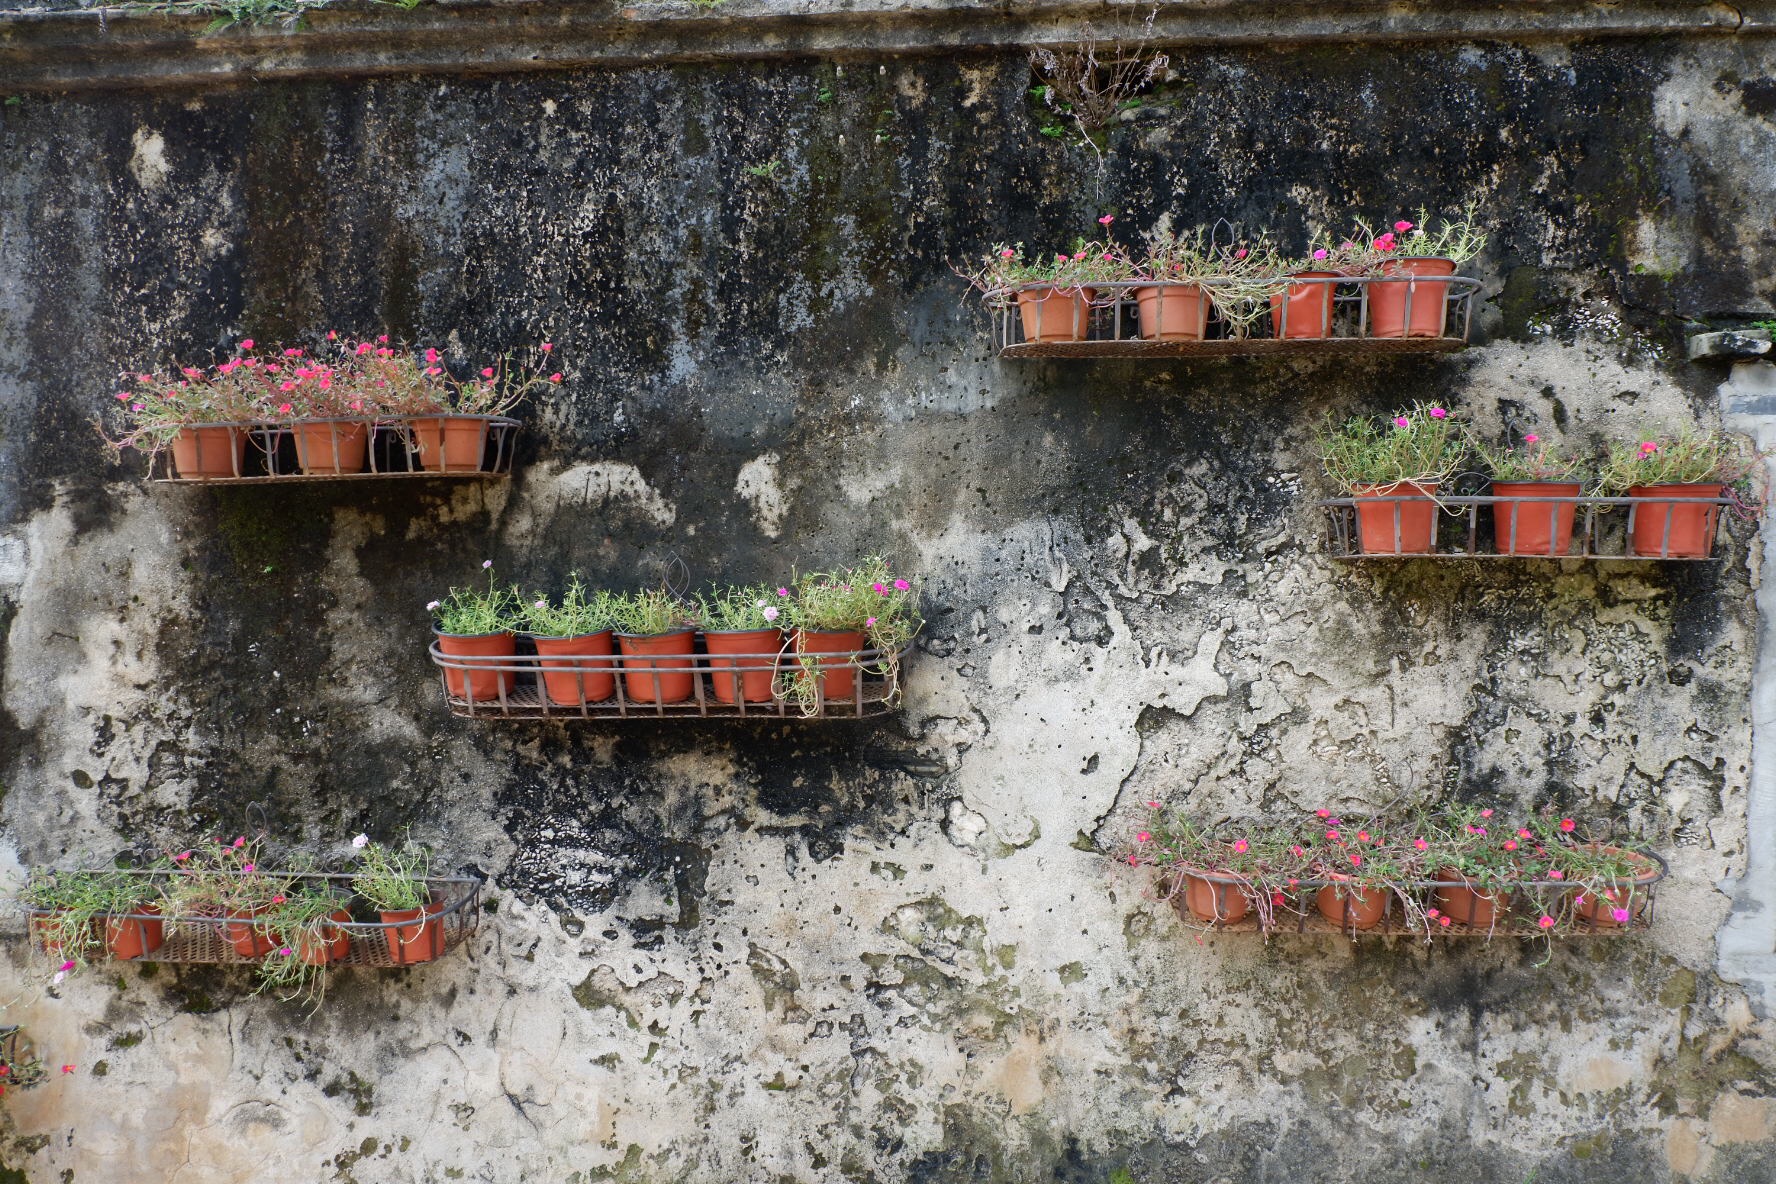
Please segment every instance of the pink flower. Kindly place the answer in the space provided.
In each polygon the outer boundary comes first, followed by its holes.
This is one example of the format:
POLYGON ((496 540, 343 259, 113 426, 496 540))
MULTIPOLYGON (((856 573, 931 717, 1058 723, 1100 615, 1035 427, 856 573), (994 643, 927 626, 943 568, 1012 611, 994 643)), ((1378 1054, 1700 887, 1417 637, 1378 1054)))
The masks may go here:
POLYGON ((1513 851, 1517 849, 1518 845, 1516 840, 1512 839, 1507 839, 1503 845, 1503 849, 1507 851, 1513 851))
POLYGON ((1153 801, 1147 801, 1145 804, 1147 808, 1155 810, 1160 809, 1160 802, 1155 800, 1153 801))
POLYGON ((893 581, 893 587, 899 591, 905 591, 910 589, 910 583, 903 579, 897 579, 893 581))
POLYGON ((1543 915, 1537 922, 1538 926, 1543 929, 1549 929, 1555 926, 1555 921, 1551 916, 1543 915))
POLYGON ((1659 446, 1656 442, 1647 441, 1640 444, 1640 451, 1643 456, 1655 453, 1659 450, 1659 446))
POLYGON ((879 594, 886 595, 887 589, 883 583, 879 582, 872 583, 872 590, 879 594))
POLYGON ((354 849, 362 849, 368 846, 369 841, 367 834, 361 833, 350 842, 354 849))
POLYGON ((549 376, 549 380, 551 383, 560 384, 563 380, 563 374, 560 372, 554 372, 549 376))
POLYGON ((1325 832, 1327 840, 1338 841, 1340 837, 1338 830, 1334 829, 1329 829, 1325 832))
POLYGON ((1631 914, 1629 910, 1625 908, 1617 908, 1612 911, 1612 918, 1618 924, 1626 924, 1630 919, 1631 914))
POLYGON ((1526 829, 1519 829, 1517 836, 1522 839, 1528 839, 1532 837, 1531 832, 1526 829))
POLYGON ((877 618, 872 616, 867 618, 865 623, 867 628, 872 628, 876 625, 877 618))
POLYGON ((1323 819, 1330 817, 1330 810, 1322 808, 1315 811, 1316 816, 1323 819))
POLYGON ((780 610, 774 607, 767 607, 762 610, 762 617, 768 622, 774 622, 780 615, 780 610))
POLYGON ((1427 918, 1435 918, 1439 916, 1439 910, 1435 908, 1431 908, 1425 911, 1427 918))
POLYGON ((132 411, 139 412, 143 411, 145 408, 145 404, 139 403, 133 403, 131 406, 132 411))
POLYGON ((428 348, 424 354, 424 359, 429 365, 438 362, 440 356, 439 351, 434 348, 428 348))
POLYGON ((1370 842, 1370 836, 1366 830, 1359 830, 1357 837, 1358 842, 1370 842))
POLYGON ((1548 873, 1548 877, 1552 880, 1564 880, 1564 872, 1559 869, 1551 869, 1548 873))
POLYGON ((489 570, 492 566, 491 558, 483 561, 482 566, 481 564, 483 570, 489 570))
POLYGON ((254 348, 254 342, 251 338, 241 340, 239 348, 243 350, 250 350, 254 348))
POLYGON ((1150 841, 1152 835, 1147 831, 1139 831, 1135 836, 1136 841, 1144 843, 1150 841))
POLYGON ((1539 440, 1539 436, 1533 434, 1529 434, 1524 437, 1525 444, 1536 444, 1539 440))
POLYGON ((1494 811, 1490 808, 1486 808, 1481 811, 1479 816, 1483 818, 1490 818, 1493 814, 1494 811))
POLYGON ((120 401, 127 401, 130 397, 127 392, 118 392, 115 396, 116 399, 120 401))
POLYGON ((63 1064, 60 1071, 64 1074, 70 1074, 76 1072, 76 1066, 72 1064, 63 1064))
POLYGON ((489 367, 490 368, 484 368, 481 372, 481 377, 490 379, 494 377, 495 372, 493 368, 489 367))
POLYGON ((1292 855, 1297 858, 1304 856, 1305 852, 1303 848, 1298 845, 1292 845, 1290 849, 1292 855))
POLYGON ((278 950, 279 955, 282 956, 287 957, 292 955, 292 950, 288 947, 283 947, 278 950))
POLYGON ((1323 248, 1314 250, 1312 257, 1316 260, 1323 260, 1327 258, 1328 252, 1323 248))
POLYGON ((233 849, 238 849, 244 846, 246 842, 243 835, 234 841, 232 845, 233 849))
POLYGON ((1114 215, 1106 215, 1099 218, 1098 221, 1100 225, 1109 226, 1114 220, 1114 215))
POLYGON ((1246 840, 1242 839, 1238 839, 1232 845, 1232 850, 1236 853, 1245 853, 1248 849, 1248 844, 1246 840))
POLYGON ((271 904, 281 904, 286 902, 286 897, 280 893, 271 897, 271 904))
POLYGON ((1394 421, 1395 426, 1400 429, 1404 429, 1410 427, 1409 420, 1405 417, 1396 417, 1394 421))
POLYGON ((427 611, 434 611, 441 606, 439 600, 434 600, 427 603, 426 606, 427 611))
POLYGON ((1353 851, 1350 855, 1350 861, 1353 866, 1359 866, 1363 863, 1363 858, 1361 854, 1353 851))
POLYGON ((1057 253, 1055 259, 1057 263, 1063 263, 1068 261, 1068 258, 1065 254, 1057 253))
POLYGON ((1448 413, 1445 409, 1438 407, 1434 407, 1428 412, 1433 419, 1441 419, 1446 418, 1448 413))
POLYGON ((1235 252, 1235 259, 1245 259, 1249 253, 1247 249, 1242 247, 1235 252))
POLYGON ((788 597, 790 593, 786 587, 779 587, 775 593, 780 597, 788 597))
POLYGON ((1014 257, 1015 253, 1012 249, 1008 248, 1000 251, 1000 256, 1006 259, 1010 259, 1014 257))
POLYGON ((1439 924, 1443 927, 1449 927, 1451 924, 1451 918, 1446 915, 1439 918, 1439 924))
POLYGON ((374 350, 374 346, 369 343, 361 343, 355 350, 356 355, 361 356, 371 354, 374 350))
POLYGON ((386 334, 377 336, 377 342, 380 344, 387 344, 389 340, 389 336, 386 334))
POLYGON ((1347 240, 1340 244, 1340 250, 1353 250, 1355 245, 1354 242, 1347 240))
POLYGON ((1474 834, 1481 836, 1485 836, 1488 832, 1487 828, 1483 827, 1478 827, 1474 829, 1474 834))
POLYGON ((60 972, 67 972, 73 970, 77 964, 72 960, 66 961, 58 968, 60 972))
POLYGON ((1076 253, 1073 257, 1073 261, 1079 261, 1084 259, 1087 253, 1083 250, 1076 253))
POLYGON ((283 350, 283 355, 286 357, 299 357, 303 356, 303 351, 295 348, 283 350))
POLYGON ((1420 838, 1414 840, 1414 847, 1421 852, 1427 850, 1429 845, 1427 841, 1420 838))
MULTIPOLYGON (((282 403, 278 409, 279 413, 287 415, 292 413, 293 407, 291 403, 282 403)), ((285 384, 284 390, 291 389, 290 384, 285 384)))
POLYGON ((551 342, 542 342, 539 348, 542 352, 546 354, 551 352, 553 347, 551 342))
POLYGON ((242 871, 246 874, 254 873, 256 865, 251 863, 243 865, 242 871))
POLYGON ((1413 229, 1414 224, 1409 221, 1397 221, 1394 225, 1394 230, 1400 233, 1404 233, 1413 229))
POLYGON ((1576 828, 1576 823, 1571 817, 1566 818, 1562 818, 1559 823, 1559 829, 1564 833, 1570 833, 1576 828))
POLYGON ((337 332, 330 330, 326 335, 326 340, 333 341, 337 340, 337 332))
MULTIPOLYGON (((428 376, 438 376, 441 372, 441 368, 434 366, 426 369, 425 372, 428 376)), ((377 385, 384 385, 380 383, 377 385)))
POLYGON ((183 862, 189 860, 194 852, 188 850, 173 856, 174 862, 183 862))

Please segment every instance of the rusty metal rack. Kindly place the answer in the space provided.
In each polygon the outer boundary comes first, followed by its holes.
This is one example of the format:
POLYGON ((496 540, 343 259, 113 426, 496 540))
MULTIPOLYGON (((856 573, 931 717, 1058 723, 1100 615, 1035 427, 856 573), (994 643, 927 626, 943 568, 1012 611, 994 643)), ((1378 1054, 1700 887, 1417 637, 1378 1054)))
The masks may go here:
POLYGON ((197 468, 218 449, 225 450, 228 476, 181 476, 170 445, 150 454, 149 480, 160 483, 220 485, 406 478, 482 479, 510 477, 520 421, 504 416, 466 415, 417 415, 400 417, 351 417, 294 419, 280 422, 248 421, 190 424, 185 430, 191 431, 197 468), (478 458, 473 467, 421 463, 414 424, 429 421, 472 422, 482 425, 478 458), (294 441, 298 427, 328 426, 327 442, 319 447, 322 456, 339 468, 346 434, 360 426, 368 434, 365 467, 357 472, 305 472, 294 441), (225 443, 215 440, 215 432, 226 432, 225 443))
MULTIPOLYGON (((1670 874, 1666 860, 1651 851, 1637 850, 1630 853, 1649 862, 1657 870, 1651 876, 1604 882, 1601 887, 1612 890, 1631 889, 1630 919, 1624 923, 1596 923, 1579 915, 1574 901, 1581 887, 1568 882, 1542 879, 1504 881, 1487 891, 1510 901, 1490 926, 1451 922, 1450 926, 1407 916, 1400 900, 1390 892, 1386 912, 1379 923, 1366 929, 1355 926, 1349 898, 1344 900, 1342 920, 1333 921, 1316 907, 1315 898, 1322 888, 1335 886, 1334 880, 1300 879, 1292 889, 1293 899, 1273 909, 1271 923, 1265 924, 1256 908, 1235 923, 1205 921, 1189 912, 1181 890, 1171 899, 1188 926, 1210 932, 1243 933, 1336 934, 1351 938, 1393 936, 1468 938, 1621 937, 1648 931, 1654 921, 1658 884, 1670 874), (1541 915, 1553 916, 1558 924, 1545 930, 1537 924, 1541 915), (1538 911, 1532 914, 1524 905, 1535 901, 1538 911)), ((1414 879, 1401 885, 1419 897, 1422 908, 1430 908, 1436 887, 1473 887, 1465 881, 1414 879)), ((1242 882, 1236 877, 1194 871, 1190 874, 1220 885, 1239 886, 1242 882)))
MULTIPOLYGON (((411 929, 435 919, 442 928, 442 954, 458 947, 479 929, 483 880, 472 876, 428 877, 425 885, 442 904, 440 912, 402 923, 359 920, 337 923, 336 929, 349 938, 349 953, 328 963, 335 967, 394 968, 400 966, 390 951, 386 931, 397 928, 411 929)), ((228 935, 228 928, 251 923, 240 918, 137 913, 113 915, 97 919, 101 927, 119 923, 136 926, 138 939, 149 924, 159 924, 164 930, 164 941, 133 961, 163 963, 258 964, 266 959, 242 954, 228 935)), ((271 881, 334 885, 348 883, 353 877, 348 874, 267 871, 258 874, 271 881)), ((125 873, 169 881, 177 874, 158 870, 122 869, 125 873)), ((41 910, 27 910, 28 918, 42 915, 41 910)))
POLYGON ((613 654, 465 656, 443 653, 435 640, 428 651, 438 668, 450 713, 474 719, 536 719, 602 721, 643 721, 705 719, 859 719, 887 715, 897 707, 900 696, 899 678, 888 674, 911 649, 910 644, 892 657, 877 649, 831 654, 807 654, 819 664, 814 704, 808 710, 782 692, 781 678, 795 670, 798 657, 792 649, 765 653, 628 656, 613 654), (741 681, 745 675, 770 675, 774 691, 769 699, 745 700, 741 681), (663 680, 690 674, 690 694, 678 702, 660 702, 663 680), (851 684, 850 695, 828 698, 825 684, 829 673, 851 684), (573 693, 555 698, 544 679, 560 686, 564 679, 573 685, 573 693), (724 701, 714 693, 715 678, 733 689, 732 702, 724 701), (584 697, 602 689, 592 685, 609 679, 611 693, 595 701, 584 697), (640 678, 644 695, 633 695, 630 680, 640 678))
POLYGON ((1428 500, 1421 495, 1347 497, 1317 501, 1328 521, 1327 553, 1340 560, 1458 559, 1599 559, 1641 561, 1714 561, 1723 509, 1740 506, 1732 497, 1685 498, 1662 495, 1641 498, 1588 496, 1560 497, 1437 495, 1433 500, 1440 509, 1434 517, 1432 552, 1402 551, 1400 547, 1403 507, 1428 500), (1519 510, 1507 522, 1505 549, 1497 549, 1495 523, 1499 503, 1521 503, 1525 506, 1575 507, 1571 537, 1566 549, 1556 550, 1557 534, 1549 530, 1549 550, 1519 548, 1516 535, 1533 511, 1519 510), (1706 555, 1671 555, 1672 523, 1679 507, 1710 506, 1706 555), (1358 506, 1392 505, 1393 549, 1363 550, 1358 518, 1358 506), (1636 528, 1648 513, 1661 514, 1658 550, 1642 552, 1633 545, 1636 528), (1626 514, 1613 513, 1626 506, 1626 514))
MULTIPOLYGON (((1301 324, 1291 325, 1292 298, 1277 299, 1272 315, 1262 318, 1251 333, 1239 337, 1216 311, 1206 314, 1201 340, 1159 340, 1142 337, 1136 289, 1199 286, 1136 281, 1103 282, 1087 285, 1091 293, 1089 323, 1083 340, 1030 340, 1018 300, 1019 289, 1052 289, 1052 285, 1036 284, 994 289, 984 297, 994 314, 994 344, 1001 358, 1178 358, 1361 355, 1444 353, 1464 349, 1470 336, 1474 299, 1481 282, 1472 276, 1397 276, 1367 277, 1278 277, 1279 293, 1317 285, 1334 287, 1329 313, 1311 328, 1315 336, 1301 336, 1301 324), (1442 290, 1443 313, 1441 333, 1434 336, 1377 336, 1373 331, 1369 294, 1376 285, 1406 285, 1404 323, 1413 326, 1412 305, 1420 289, 1442 290)), ((1036 336, 1040 338, 1046 303, 1058 304, 1050 315, 1061 320, 1071 315, 1071 301, 1034 301, 1036 336)), ((1212 276, 1202 283, 1211 290, 1216 281, 1212 276)))

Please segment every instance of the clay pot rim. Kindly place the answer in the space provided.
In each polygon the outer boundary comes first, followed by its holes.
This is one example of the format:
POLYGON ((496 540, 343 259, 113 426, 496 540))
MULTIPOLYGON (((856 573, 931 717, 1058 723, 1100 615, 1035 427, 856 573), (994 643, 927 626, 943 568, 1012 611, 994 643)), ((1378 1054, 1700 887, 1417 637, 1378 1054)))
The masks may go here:
POLYGON ((1534 486, 1535 487, 1570 488, 1582 491, 1584 483, 1577 481, 1523 480, 1515 481, 1501 481, 1493 478, 1491 485, 1495 489, 1501 486, 1513 488, 1534 486))
POLYGON ((1020 293, 1039 291, 1051 291, 1065 293, 1074 292, 1082 294, 1089 294, 1095 291, 1091 283, 1063 284, 1051 281, 1029 281, 1012 287, 1013 292, 1020 293))
MULTIPOLYGON (((614 627, 608 627, 604 629, 588 633, 580 633, 568 635, 542 634, 529 631, 518 631, 515 635, 521 634, 534 640, 553 641, 573 641, 584 640, 609 635, 614 635, 614 627)), ((452 636, 493 636, 489 635, 449 635, 452 636)))
POLYGON ((763 633, 775 633, 782 635, 785 631, 780 627, 769 626, 751 629, 729 630, 699 630, 706 636, 734 636, 763 633))
POLYGON ((1441 487, 1443 481, 1420 481, 1407 479, 1387 483, 1360 483, 1351 485, 1351 498, 1380 497, 1391 496, 1378 492, 1382 490, 1393 490, 1406 487, 1422 492, 1431 491, 1425 495, 1428 501, 1432 493, 1441 487))
POLYGON ((1634 497, 1657 496, 1663 491, 1678 490, 1712 489, 1717 491, 1714 496, 1720 496, 1720 492, 1726 488, 1727 482, 1701 482, 1681 483, 1669 482, 1650 485, 1637 485, 1628 487, 1627 496, 1634 497))
POLYGON ((510 630, 468 634, 451 633, 443 631, 434 625, 431 631, 440 638, 467 639, 475 639, 499 637, 511 638, 516 636, 515 632, 510 630))
MULTIPOLYGON (((1649 854, 1611 844, 1597 843, 1576 844, 1581 849, 1600 854, 1617 856, 1643 869, 1632 878, 1606 881, 1606 887, 1616 887, 1657 882, 1665 878, 1668 870, 1649 854)), ((1555 881, 1555 883, 1568 883, 1568 881, 1555 881)), ((1580 888, 1584 886, 1574 884, 1580 888)))
POLYGON ((635 634, 612 631, 616 638, 626 640, 646 640, 681 636, 687 634, 694 634, 699 631, 693 627, 683 628, 657 633, 635 634))

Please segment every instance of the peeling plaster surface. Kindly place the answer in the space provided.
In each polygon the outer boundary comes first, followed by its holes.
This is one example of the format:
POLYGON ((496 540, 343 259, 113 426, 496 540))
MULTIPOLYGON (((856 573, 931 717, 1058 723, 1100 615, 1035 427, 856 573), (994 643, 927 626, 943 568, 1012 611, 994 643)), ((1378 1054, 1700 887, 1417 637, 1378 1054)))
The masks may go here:
POLYGON ((0 1105, 0 1178, 34 1181, 920 1181, 1232 1181, 1731 1184, 1776 1178, 1776 1052, 1755 977, 1718 975, 1716 939, 1738 898, 1737 950, 1756 960, 1748 812, 1761 543, 1739 524, 1720 564, 1333 563, 1319 547, 1313 429, 1320 420, 1435 398, 1487 436, 1551 430, 1578 447, 1718 417, 1720 375, 1681 360, 1685 324, 1773 314, 1775 62, 1763 41, 1621 41, 1528 49, 1491 45, 1197 51, 1096 150, 1042 135, 1020 55, 678 67, 507 78, 284 83, 183 96, 30 97, 0 111, 0 871, 156 848, 265 821, 298 852, 339 860, 352 834, 412 835, 489 878, 494 905, 468 947, 424 969, 340 972, 313 1018, 220 968, 106 966, 54 986, 16 927, 0 931, 0 1003, 65 1075, 0 1105), (873 725, 505 726, 449 718, 426 654, 424 602, 493 568, 528 591, 582 578, 626 590, 674 578, 771 583, 878 551, 921 576, 928 626, 907 663, 904 710, 873 725), (1131 229, 1228 217, 1272 226, 1289 244, 1344 221, 1455 206, 1472 193, 1492 225, 1474 347, 1456 356, 1335 361, 999 363, 947 264, 996 242, 1067 243, 1106 211, 1131 229), (1555 809, 1647 838, 1672 864, 1647 938, 1558 945, 1196 937, 1113 855, 1152 798, 1221 816, 1443 797, 1555 809), (110 462, 86 423, 119 370, 324 328, 385 332, 471 359, 546 337, 568 380, 525 417, 511 481, 342 483, 202 490, 143 484, 134 461, 110 462))

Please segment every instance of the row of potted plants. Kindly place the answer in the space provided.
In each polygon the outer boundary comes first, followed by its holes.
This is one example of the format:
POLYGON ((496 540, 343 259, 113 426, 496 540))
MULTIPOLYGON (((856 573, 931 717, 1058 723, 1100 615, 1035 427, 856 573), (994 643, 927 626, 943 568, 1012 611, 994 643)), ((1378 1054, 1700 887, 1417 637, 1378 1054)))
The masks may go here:
POLYGON ((1288 915, 1315 910, 1340 928, 1367 931, 1391 916, 1405 928, 1429 934, 1457 927, 1489 931, 1519 917, 1548 935, 1627 928, 1646 908, 1663 869, 1648 855, 1606 843, 1577 841, 1575 820, 1546 814, 1511 824, 1490 808, 1448 803, 1390 815, 1343 817, 1326 808, 1286 821, 1239 821, 1211 827, 1148 801, 1149 815, 1122 852, 1129 865, 1154 869, 1160 891, 1189 920, 1233 925, 1254 914, 1267 931, 1288 915))
POLYGON ((102 954, 120 960, 144 959, 162 947, 169 929, 219 933, 239 957, 256 961, 261 990, 274 989, 283 997, 321 997, 325 967, 350 955, 352 937, 342 926, 355 922, 354 911, 375 915, 391 963, 404 966, 432 961, 444 952, 443 899, 429 887, 430 853, 412 842, 387 847, 361 835, 354 839, 355 859, 349 881, 351 896, 338 891, 334 881, 304 872, 269 869, 262 838, 217 839, 159 859, 143 869, 113 868, 35 871, 19 892, 39 944, 58 965, 56 982, 102 954))
POLYGON ((1720 508, 1717 503, 1662 500, 1717 498, 1748 475, 1757 457, 1738 437, 1686 428, 1673 436, 1612 442, 1604 456, 1587 458, 1538 433, 1523 435, 1521 442, 1498 448, 1476 438, 1442 407, 1421 403, 1386 417, 1357 417, 1321 428, 1316 441, 1328 478, 1355 501, 1361 550, 1373 554, 1425 554, 1434 551, 1439 489, 1453 475, 1476 463, 1492 477, 1495 536, 1499 554, 1559 556, 1571 548, 1576 502, 1517 499, 1578 499, 1588 486, 1596 496, 1641 499, 1629 535, 1629 554, 1698 559, 1710 555, 1720 508))
POLYGON ((275 447, 275 433, 290 432, 304 473, 349 474, 365 470, 371 429, 378 420, 400 423, 421 470, 451 472, 480 470, 487 419, 511 410, 533 391, 564 382, 546 341, 523 363, 509 353, 461 378, 452 373, 438 349, 417 351, 380 336, 371 341, 349 341, 330 331, 321 346, 263 347, 246 338, 229 357, 202 365, 180 364, 170 371, 125 373, 99 428, 114 452, 128 447, 154 455, 170 449, 176 473, 183 478, 224 477, 241 474, 248 439, 257 434, 263 446, 275 447))
POLYGON ((588 588, 575 573, 561 595, 522 594, 515 585, 502 587, 486 561, 487 585, 456 588, 429 604, 440 654, 493 660, 491 670, 445 664, 446 687, 453 696, 478 701, 509 696, 515 683, 518 634, 526 634, 535 646, 542 693, 553 703, 569 706, 600 702, 616 694, 615 673, 622 672, 627 699, 641 703, 676 703, 692 697, 701 671, 709 671, 715 699, 726 704, 787 699, 813 714, 823 702, 853 699, 859 672, 877 673, 896 685, 899 655, 922 627, 916 587, 877 555, 849 568, 799 575, 782 585, 714 588, 686 599, 660 588, 627 594, 588 588))
MULTIPOLYGON (((1137 306, 1140 337, 1160 341, 1203 340, 1212 308, 1228 337, 1249 337, 1267 323, 1273 336, 1298 340, 1333 337, 1334 299, 1341 283, 1365 280, 1369 337, 1442 337, 1450 283, 1438 279, 1451 276, 1485 247, 1486 235, 1475 223, 1472 203, 1459 216, 1432 223, 1422 211, 1416 221, 1401 219, 1378 231, 1360 220, 1349 234, 1317 238, 1299 255, 1282 251, 1263 232, 1247 237, 1226 222, 1176 232, 1164 224, 1143 234, 1140 251, 1107 240, 1076 240, 1071 250, 1029 253, 1022 244, 996 244, 980 263, 955 269, 996 307, 1017 305, 1026 342, 1082 341, 1090 336, 1092 308, 1105 288, 1113 288, 1112 304, 1130 290, 1137 306)), ((1115 218, 1108 215, 1099 219, 1107 234, 1115 218)))

